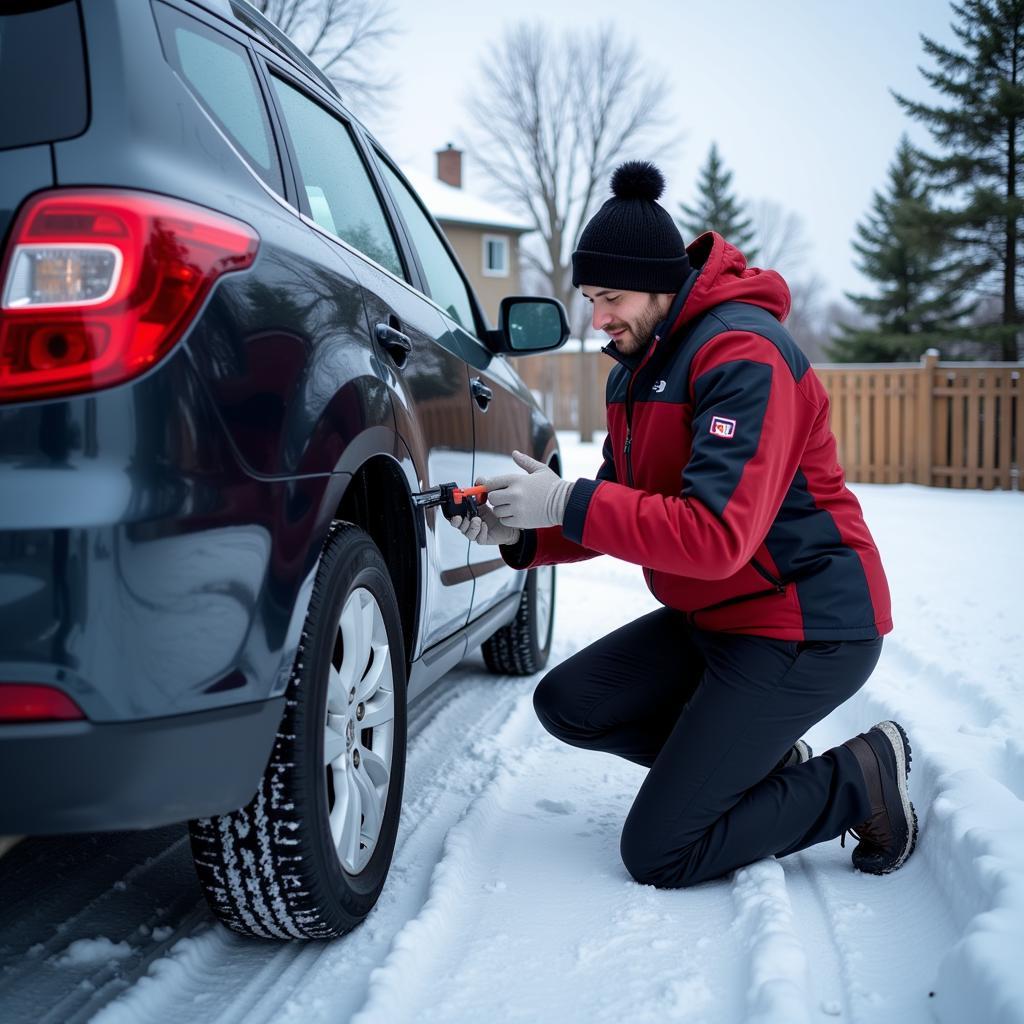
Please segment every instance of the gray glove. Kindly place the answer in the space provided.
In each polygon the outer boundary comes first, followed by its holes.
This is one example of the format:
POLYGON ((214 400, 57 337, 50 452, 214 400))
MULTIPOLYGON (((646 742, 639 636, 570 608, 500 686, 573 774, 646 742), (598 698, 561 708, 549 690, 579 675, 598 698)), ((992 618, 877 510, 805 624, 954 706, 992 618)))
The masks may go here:
MULTIPOLYGON (((473 542, 483 545, 515 544, 520 539, 521 530, 502 525, 489 506, 482 505, 478 516, 471 517, 455 516, 447 520, 473 542)), ((483 479, 477 479, 476 485, 483 485, 483 479)))
POLYGON ((488 501, 501 524, 506 527, 539 528, 561 524, 574 481, 563 480, 547 465, 515 450, 511 455, 518 466, 527 470, 527 474, 505 474, 481 481, 488 491, 488 501))

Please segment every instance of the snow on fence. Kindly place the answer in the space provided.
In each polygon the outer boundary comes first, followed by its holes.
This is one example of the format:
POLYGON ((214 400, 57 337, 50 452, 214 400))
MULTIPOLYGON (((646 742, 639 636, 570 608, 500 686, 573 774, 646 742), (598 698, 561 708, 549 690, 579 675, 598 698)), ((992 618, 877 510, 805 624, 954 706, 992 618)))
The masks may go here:
MULTIPOLYGON (((1024 363, 940 362, 936 350, 929 350, 918 363, 814 364, 813 368, 829 393, 832 429, 837 439, 840 461, 849 482, 912 483, 951 488, 1020 490, 1024 454, 1024 363)), ((516 361, 516 368, 557 428, 603 433, 605 381, 615 363, 606 354, 575 348, 516 361)))

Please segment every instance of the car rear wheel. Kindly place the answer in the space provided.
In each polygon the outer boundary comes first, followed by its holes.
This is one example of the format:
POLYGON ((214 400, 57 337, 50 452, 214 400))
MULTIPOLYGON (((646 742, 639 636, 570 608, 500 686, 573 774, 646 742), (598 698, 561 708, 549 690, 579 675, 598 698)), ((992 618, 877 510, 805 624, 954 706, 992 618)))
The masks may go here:
POLYGON ((336 522, 332 529, 320 559, 301 642, 288 688, 285 711, 264 776, 253 799, 237 812, 190 822, 193 859, 208 902, 216 916, 231 930, 257 937, 319 939, 337 937, 358 925, 377 901, 390 866, 401 808, 406 748, 406 684, 404 649, 397 601, 386 564, 367 533, 352 524, 336 522))
POLYGON ((549 658, 554 616, 555 566, 541 566, 529 570, 515 618, 510 624, 498 630, 481 645, 485 662, 490 671, 497 674, 530 675, 544 668, 549 658))

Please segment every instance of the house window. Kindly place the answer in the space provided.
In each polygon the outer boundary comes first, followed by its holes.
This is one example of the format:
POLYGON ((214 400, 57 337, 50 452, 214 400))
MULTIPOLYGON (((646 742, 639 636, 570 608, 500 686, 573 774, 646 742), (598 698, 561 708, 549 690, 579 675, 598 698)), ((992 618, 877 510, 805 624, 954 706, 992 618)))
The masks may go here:
POLYGON ((507 236, 497 235, 483 235, 483 274, 486 276, 505 277, 509 276, 509 241, 507 236))

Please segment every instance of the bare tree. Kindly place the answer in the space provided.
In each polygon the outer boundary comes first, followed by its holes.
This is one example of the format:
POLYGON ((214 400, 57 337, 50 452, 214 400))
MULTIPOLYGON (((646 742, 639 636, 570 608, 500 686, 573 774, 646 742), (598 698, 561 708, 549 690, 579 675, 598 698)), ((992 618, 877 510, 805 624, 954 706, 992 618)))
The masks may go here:
POLYGON ((807 354, 812 361, 827 362, 834 361, 830 349, 836 335, 840 333, 840 325, 844 324, 850 327, 865 328, 871 326, 871 319, 846 300, 832 299, 826 305, 816 329, 816 355, 807 354))
POLYGON ((809 360, 820 361, 826 358, 825 345, 829 338, 826 327, 829 321, 830 307, 824 303, 826 282, 819 274, 812 273, 788 280, 791 296, 791 308, 785 326, 809 360))
MULTIPOLYGON (((481 85, 466 103, 476 128, 467 138, 467 150, 494 184, 497 195, 528 220, 538 233, 536 241, 525 240, 521 252, 525 269, 544 283, 547 291, 565 304, 575 333, 582 339, 590 315, 571 284, 571 252, 587 220, 607 197, 607 182, 616 163, 633 156, 666 158, 679 140, 679 135, 665 136, 671 119, 665 112, 668 82, 646 70, 650 62, 610 24, 586 32, 572 31, 556 37, 540 24, 520 23, 510 27, 480 62, 481 85)), ((592 408, 591 382, 581 362, 579 401, 581 411, 592 408)), ((590 441, 592 425, 581 415, 581 439, 590 441)))
POLYGON ((753 247, 757 254, 758 265, 767 269, 775 269, 785 277, 801 269, 809 255, 811 244, 806 234, 803 221, 799 214, 787 210, 778 202, 768 199, 761 199, 749 205, 749 214, 753 224, 754 238, 753 247))
POLYGON ((811 361, 825 358, 824 344, 828 341, 827 327, 830 311, 823 303, 828 283, 816 272, 805 273, 805 268, 812 246, 806 233, 802 217, 773 200, 764 198, 750 204, 749 211, 752 223, 758 266, 778 271, 786 280, 791 293, 791 309, 785 324, 795 340, 811 361))
POLYGON ((397 75, 382 76, 376 54, 398 31, 392 21, 394 13, 382 0, 251 0, 254 6, 270 19, 313 59, 335 84, 346 101, 379 102, 396 85, 397 75))

